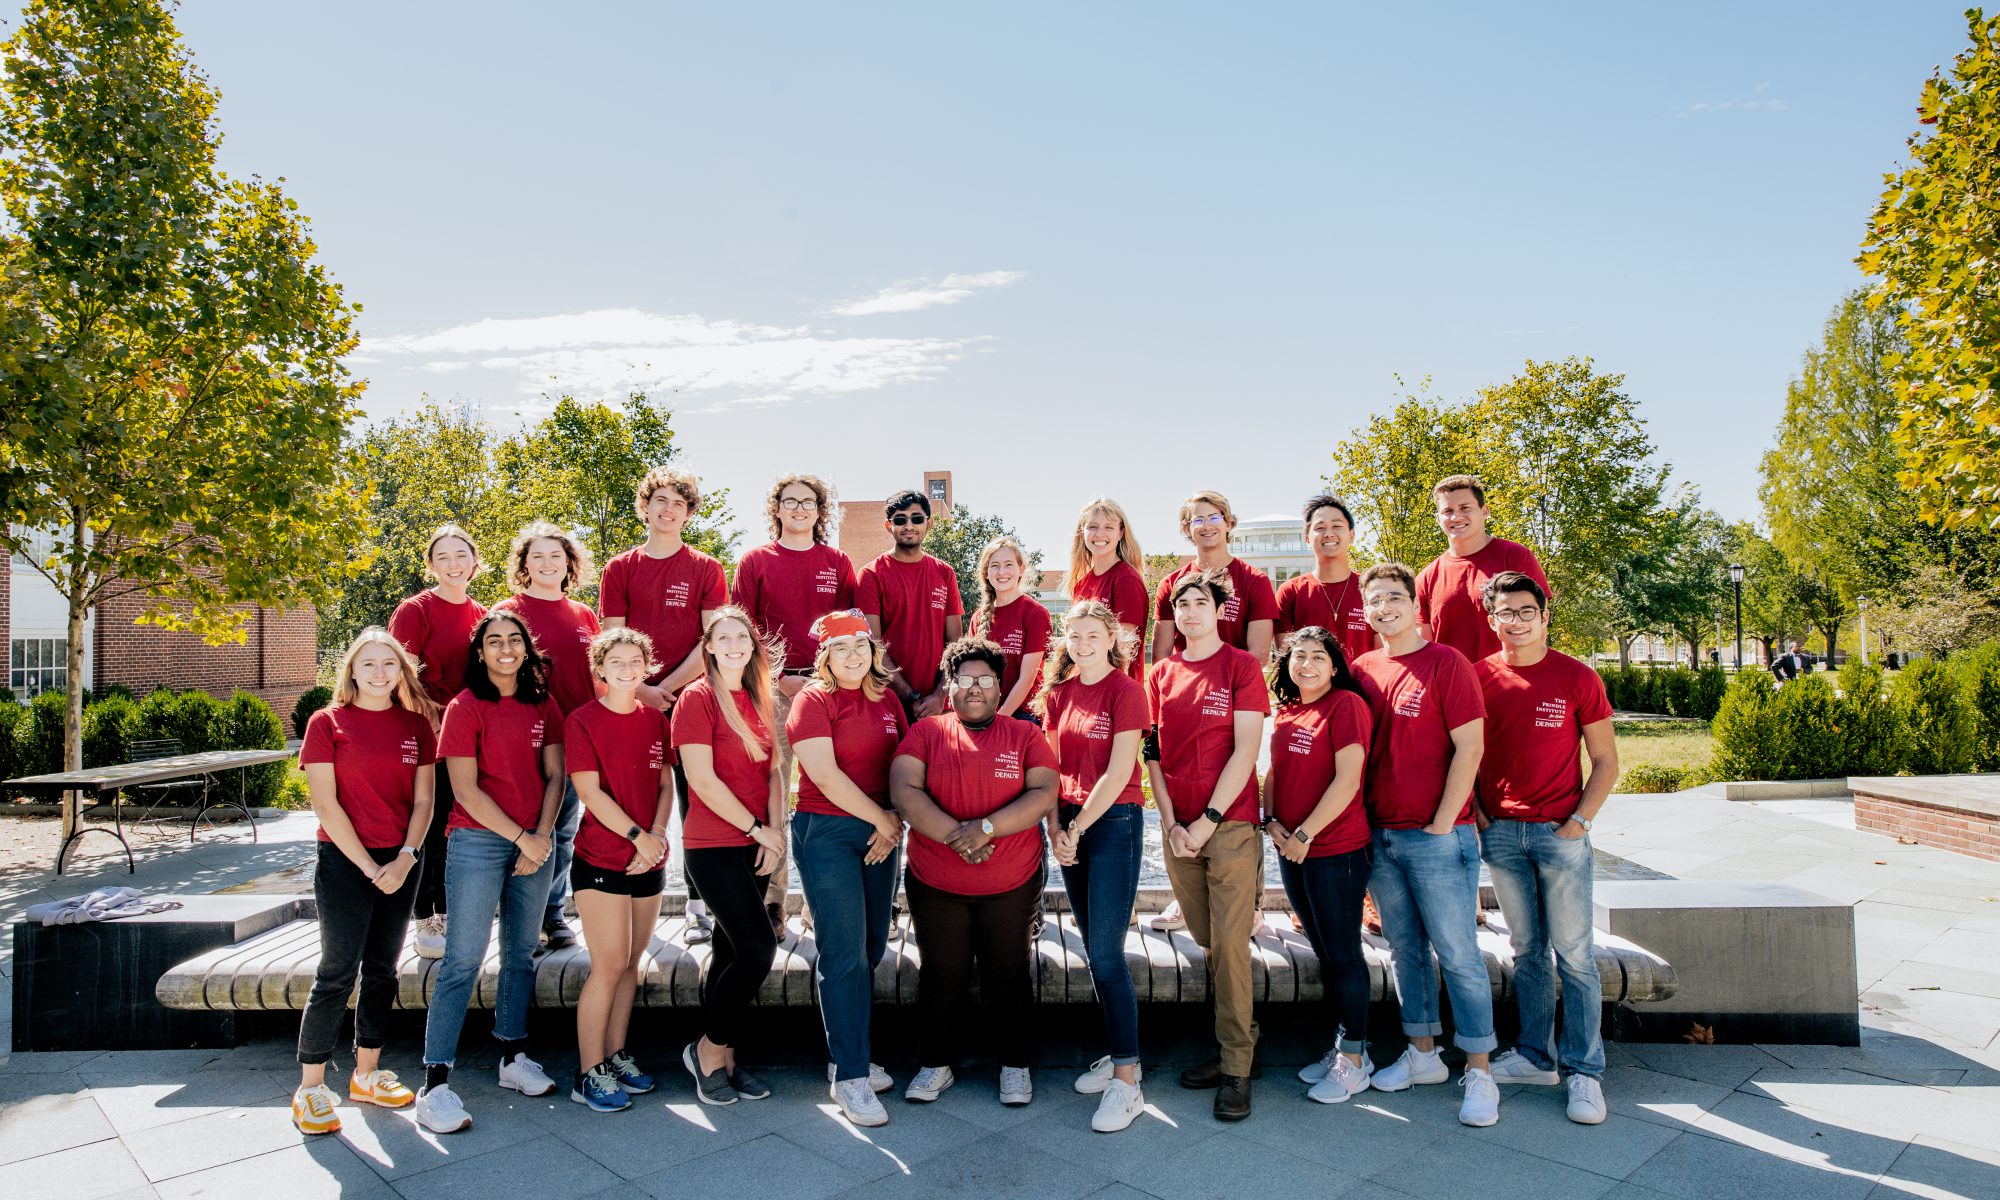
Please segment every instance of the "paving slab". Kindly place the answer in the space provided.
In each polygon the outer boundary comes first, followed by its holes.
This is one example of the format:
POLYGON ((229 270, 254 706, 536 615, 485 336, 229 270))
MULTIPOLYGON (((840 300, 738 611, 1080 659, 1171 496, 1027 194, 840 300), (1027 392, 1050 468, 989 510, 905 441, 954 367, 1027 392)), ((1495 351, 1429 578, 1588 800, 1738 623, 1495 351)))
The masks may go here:
POLYGON ((837 1194, 854 1200, 951 1195, 971 1197, 1006 1197, 1010 1200, 1060 1200, 1089 1195, 1117 1181, 1107 1171, 1071 1162, 1042 1150, 1026 1147, 1009 1137, 989 1137, 973 1143, 962 1152, 935 1159, 923 1172, 882 1177, 837 1194))
POLYGON ((1227 1132, 1176 1153, 1152 1159, 1120 1173, 1120 1180, 1162 1200, 1207 1200, 1211 1198, 1254 1196, 1285 1196, 1308 1190, 1313 1197, 1341 1197, 1363 1182, 1359 1176, 1227 1132))
POLYGON ((1919 1196, 1961 1198, 1972 1200, 2000 1196, 2000 1150, 1992 1146, 1971 1145, 1921 1134, 1883 1174, 1881 1182, 1870 1198, 1919 1196))
POLYGON ((617 1183, 619 1178, 605 1167, 551 1135, 520 1142, 478 1157, 452 1162, 393 1182, 397 1193, 412 1200, 486 1200, 499 1196, 530 1196, 537 1200, 569 1200, 597 1193, 617 1183))
POLYGON ((1451 1134, 1431 1144, 1422 1155, 1376 1173, 1375 1182, 1426 1200, 1460 1200, 1475 1194, 1482 1200, 1545 1200, 1554 1195, 1570 1200, 1591 1200, 1610 1191, 1619 1181, 1608 1176, 1562 1164, 1460 1134, 1451 1134))
POLYGON ((1601 1125, 1584 1126, 1567 1119, 1567 1088, 1507 1085, 1502 1087, 1500 1122, 1488 1128, 1462 1128, 1459 1135, 1478 1143, 1508 1147, 1532 1156, 1621 1180, 1631 1178, 1640 1166, 1680 1134, 1675 1129, 1612 1111, 1601 1125))
POLYGON ((155 1185, 157 1194, 165 1200, 241 1197, 275 1194, 289 1200, 395 1200, 399 1197, 391 1185, 379 1178, 356 1154, 334 1137, 324 1136, 296 1145, 173 1178, 155 1185))
POLYGON ((109 1139, 0 1165, 0 1197, 59 1197, 63 1200, 91 1200, 149 1186, 149 1179, 126 1147, 119 1140, 109 1139))
POLYGON ((118 1133, 93 1098, 84 1093, 61 1093, 26 1098, 12 1102, 0 1109, 0 1166, 116 1137, 118 1133))

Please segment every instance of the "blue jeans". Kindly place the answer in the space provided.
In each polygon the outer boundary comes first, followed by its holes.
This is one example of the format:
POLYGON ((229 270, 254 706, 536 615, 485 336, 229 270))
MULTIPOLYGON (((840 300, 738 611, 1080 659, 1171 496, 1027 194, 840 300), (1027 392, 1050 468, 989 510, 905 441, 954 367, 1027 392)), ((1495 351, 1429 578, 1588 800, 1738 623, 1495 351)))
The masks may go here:
MULTIPOLYGON (((1103 1011, 1110 1058, 1115 1065, 1131 1065, 1140 1062, 1136 993, 1125 954, 1125 943, 1138 883, 1144 843, 1143 811, 1139 805, 1114 804, 1081 835, 1076 865, 1061 867, 1069 902, 1088 953, 1094 988, 1103 1011)), ((1081 807, 1065 804, 1061 815, 1066 823, 1081 807)))
POLYGON ((1376 829, 1373 834, 1374 860, 1370 886, 1391 951, 1405 1036, 1433 1038, 1442 1034, 1438 993, 1438 973, 1441 968, 1454 1015, 1454 1045, 1469 1054, 1490 1053, 1495 1047, 1491 984, 1476 941, 1480 852, 1472 825, 1460 824, 1449 834, 1437 837, 1420 829, 1376 829))
POLYGON ((1521 1024, 1516 1050, 1538 1067, 1601 1079, 1606 1064, 1601 1035, 1602 989, 1593 954, 1593 854, 1588 834, 1571 840, 1556 836, 1557 823, 1496 821, 1480 836, 1481 848, 1509 929, 1515 960, 1515 987, 1521 1024), (1558 975, 1563 1016, 1559 1046, 1555 1037, 1558 975))
POLYGON ((449 834, 445 878, 448 917, 445 954, 436 974, 426 1018, 424 1060, 427 1065, 453 1064, 471 996, 490 941, 494 914, 500 917, 500 965, 494 1013, 494 1037, 505 1042, 525 1038, 527 1012, 533 992, 535 970, 533 962, 552 873, 553 856, 531 875, 512 874, 518 852, 510 841, 487 829, 459 828, 449 834))
POLYGON ((866 1079, 871 1061, 870 1027, 874 969, 884 957, 898 875, 900 850, 879 864, 865 865, 863 860, 874 826, 854 816, 798 811, 792 817, 792 851, 805 898, 811 910, 817 952, 815 973, 828 1052, 839 1080, 866 1079))
POLYGON ((1362 900, 1369 884, 1371 848, 1365 846, 1351 852, 1308 858, 1301 864, 1279 857, 1282 885, 1319 960, 1324 1002, 1339 1052, 1365 1055, 1371 980, 1361 941, 1362 900))
POLYGON ((553 832, 551 861, 553 872, 546 908, 545 924, 561 920, 570 889, 569 878, 575 837, 580 824, 582 805, 574 784, 566 781, 564 795, 560 802, 553 832))

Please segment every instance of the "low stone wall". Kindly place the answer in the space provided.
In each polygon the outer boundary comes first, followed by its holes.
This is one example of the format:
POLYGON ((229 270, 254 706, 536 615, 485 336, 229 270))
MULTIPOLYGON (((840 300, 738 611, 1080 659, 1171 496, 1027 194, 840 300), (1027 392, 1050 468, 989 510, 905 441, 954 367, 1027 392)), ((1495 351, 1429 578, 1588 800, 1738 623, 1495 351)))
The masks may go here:
POLYGON ((1848 782, 1854 796, 1856 828, 1992 861, 2000 861, 2000 775, 1963 775, 1904 778, 1854 778, 1848 782))

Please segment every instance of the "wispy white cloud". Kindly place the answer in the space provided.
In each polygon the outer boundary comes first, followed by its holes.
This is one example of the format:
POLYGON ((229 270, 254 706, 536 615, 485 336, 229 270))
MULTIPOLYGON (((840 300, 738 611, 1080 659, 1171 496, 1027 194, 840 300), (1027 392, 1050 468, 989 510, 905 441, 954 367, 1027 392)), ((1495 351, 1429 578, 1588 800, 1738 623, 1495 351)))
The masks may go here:
POLYGON ((1026 271, 1002 271, 976 273, 955 273, 936 281, 907 281, 882 290, 872 296, 842 303, 831 308, 830 313, 843 316, 860 316, 912 312, 932 307, 960 303, 981 291, 1008 286, 1025 277, 1026 271))
POLYGON ((481 369, 510 375, 526 397, 557 390, 581 396, 615 396, 631 391, 688 393, 700 408, 779 404, 806 398, 856 393, 939 376, 969 351, 969 339, 842 337, 811 328, 756 325, 689 314, 658 314, 624 308, 534 318, 487 319, 437 331, 366 339, 355 357, 357 362, 400 363, 433 373, 481 369))
POLYGON ((1785 100, 1768 95, 1770 83, 1759 83, 1750 96, 1716 101, 1701 101, 1688 104, 1668 106, 1668 115, 1677 118, 1718 114, 1729 112, 1784 112, 1789 106, 1785 100))

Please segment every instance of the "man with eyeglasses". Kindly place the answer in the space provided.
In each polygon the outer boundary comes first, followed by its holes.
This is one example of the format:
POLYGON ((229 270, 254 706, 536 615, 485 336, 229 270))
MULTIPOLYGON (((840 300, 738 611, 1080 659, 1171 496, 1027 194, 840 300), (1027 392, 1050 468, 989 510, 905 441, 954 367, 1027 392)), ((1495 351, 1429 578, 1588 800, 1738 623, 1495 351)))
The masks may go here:
POLYGON ((1517 571, 1532 578, 1547 592, 1548 580, 1534 552, 1520 543, 1493 536, 1488 530, 1489 513, 1484 486, 1477 476, 1461 474, 1441 479, 1432 489, 1437 524, 1448 539, 1448 548, 1418 573, 1415 594, 1419 623, 1427 639, 1459 650, 1470 662, 1478 662, 1501 648, 1487 621, 1482 590, 1490 579, 1504 571, 1517 571))
MULTIPOLYGON (((731 591, 732 602, 745 609, 767 637, 783 640, 782 655, 774 658, 777 688, 774 699, 773 730, 779 775, 790 787, 792 755, 784 730, 794 696, 811 680, 818 644, 813 625, 828 613, 852 608, 855 583, 854 567, 845 553, 827 543, 827 526, 832 512, 829 486, 811 474, 791 474, 777 479, 767 496, 766 513, 774 540, 747 551, 738 564, 731 591)), ((784 936, 783 905, 790 872, 782 860, 767 883, 766 907, 781 941, 784 936)))
POLYGON ((1407 565, 1392 562, 1373 565, 1361 577, 1364 606, 1383 647, 1358 657, 1350 666, 1374 717, 1364 786, 1374 853, 1370 885, 1391 950, 1403 1031, 1411 1043, 1395 1062, 1374 1072, 1370 1086, 1386 1092, 1450 1080, 1436 1041, 1442 1030, 1438 992, 1440 972, 1452 1006, 1455 1045, 1467 1056, 1459 1121, 1472 1127, 1497 1123, 1500 1094, 1490 1072, 1490 1055, 1496 1047, 1491 987, 1477 939, 1479 855, 1471 802, 1484 742, 1484 707, 1474 669, 1457 650, 1425 639, 1416 622, 1415 581, 1407 565))
POLYGON ((1601 986, 1594 959, 1591 825, 1619 774, 1611 710, 1602 680, 1589 665, 1548 647, 1548 595, 1537 581, 1521 572, 1502 572, 1486 584, 1482 600, 1502 649, 1474 665, 1486 710, 1485 751, 1477 770, 1480 844, 1512 940, 1520 1031, 1515 1048, 1494 1058, 1491 1070, 1496 1082, 1557 1085, 1567 1076, 1569 1120, 1599 1125, 1607 1114, 1600 1081, 1606 1064, 1600 1030, 1601 986), (1559 1041, 1555 1027, 1559 978, 1562 1016, 1559 1041), (1584 777, 1579 743, 1591 766, 1584 777))
POLYGON ((1156 591, 1152 659, 1156 664, 1186 646, 1185 638, 1177 631, 1170 599, 1182 577, 1217 569, 1228 571, 1232 594, 1217 617, 1217 632, 1224 644, 1248 651, 1260 665, 1268 660, 1279 610, 1276 593, 1266 573, 1230 553, 1230 537, 1237 523, 1228 500, 1218 492, 1203 489, 1190 496, 1181 506, 1179 517, 1181 533, 1196 548, 1195 558, 1164 577, 1156 591))
POLYGON ((949 565, 921 550, 931 519, 930 501, 919 491, 906 488, 885 503, 885 526, 893 541, 892 550, 877 557, 858 572, 854 604, 867 617, 872 633, 886 645, 892 671, 892 685, 913 720, 940 714, 947 705, 947 690, 939 666, 944 648, 961 637, 964 611, 956 574, 949 565))

